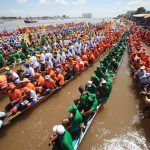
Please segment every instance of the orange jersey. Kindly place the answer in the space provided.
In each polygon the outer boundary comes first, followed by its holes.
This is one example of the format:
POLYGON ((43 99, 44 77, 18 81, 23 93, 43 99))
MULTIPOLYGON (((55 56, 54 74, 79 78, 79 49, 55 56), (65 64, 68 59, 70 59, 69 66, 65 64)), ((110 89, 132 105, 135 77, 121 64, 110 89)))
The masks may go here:
POLYGON ((52 69, 49 73, 50 77, 53 77, 51 78, 56 79, 56 75, 54 71, 52 69))
POLYGON ((26 86, 27 87, 30 89, 35 91, 35 87, 32 83, 28 82, 26 86))
POLYGON ((51 79, 47 81, 45 79, 44 84, 44 86, 48 89, 49 88, 54 89, 56 87, 55 82, 55 81, 51 79))
POLYGON ((22 94, 20 90, 16 89, 15 90, 14 92, 11 92, 9 89, 8 94, 10 98, 11 103, 12 102, 22 97, 22 94))
POLYGON ((93 64, 96 60, 95 57, 92 53, 90 56, 90 58, 93 64))
POLYGON ((58 81, 59 79, 59 85, 64 85, 64 76, 62 74, 58 74, 57 79, 58 81))
POLYGON ((44 83, 44 79, 40 74, 40 76, 37 80, 37 84, 38 86, 42 86, 44 83))
POLYGON ((88 61, 88 58, 86 54, 85 54, 83 55, 82 56, 82 60, 84 61, 88 61))

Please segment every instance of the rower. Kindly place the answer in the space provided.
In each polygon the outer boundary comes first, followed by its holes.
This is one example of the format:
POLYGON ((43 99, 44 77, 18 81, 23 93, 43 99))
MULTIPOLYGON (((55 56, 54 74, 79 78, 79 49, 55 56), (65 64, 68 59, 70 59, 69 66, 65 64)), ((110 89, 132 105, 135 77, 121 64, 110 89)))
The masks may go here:
POLYGON ((28 87, 30 89, 35 91, 36 89, 34 85, 35 84, 32 84, 28 78, 24 78, 21 82, 23 86, 24 87, 28 87))
POLYGON ((82 114, 83 118, 84 126, 86 124, 89 117, 90 116, 92 115, 97 108, 98 104, 98 102, 97 98, 95 94, 92 94, 89 92, 88 91, 84 97, 85 98, 80 100, 83 100, 79 102, 82 104, 82 109, 80 113, 82 114))
POLYGON ((96 70, 94 71, 97 77, 101 80, 101 79, 104 75, 104 73, 102 69, 101 70, 101 66, 98 66, 96 70))
POLYGON ((64 127, 65 126, 60 125, 56 125, 53 127, 53 131, 57 134, 55 134, 50 137, 50 140, 49 145, 54 144, 52 145, 56 148, 54 149, 60 150, 58 149, 65 150, 74 150, 72 142, 72 138, 70 134, 64 127))
POLYGON ((27 87, 26 86, 23 90, 24 94, 24 100, 22 104, 23 106, 27 106, 28 107, 33 105, 38 99, 37 100, 37 95, 35 91, 30 89, 27 87))
POLYGON ((6 71, 6 76, 7 76, 9 81, 15 83, 13 84, 17 84, 20 83, 20 79, 17 73, 15 72, 10 71, 6 71))
POLYGON ((41 94, 44 95, 45 95, 51 92, 56 88, 55 81, 48 75, 46 75, 45 78, 45 80, 41 90, 42 91, 41 94))
POLYGON ((69 107, 68 110, 70 114, 69 118, 63 120, 63 124, 67 125, 66 126, 66 129, 69 131, 72 136, 72 137, 76 137, 78 133, 79 134, 80 134, 82 122, 82 116, 78 110, 76 105, 73 105, 69 107))
POLYGON ((96 94, 97 90, 96 86, 92 81, 88 81, 88 83, 87 83, 85 88, 86 90, 87 91, 91 93, 96 94))
POLYGON ((110 89, 107 84, 106 80, 103 79, 100 86, 99 91, 100 95, 99 93, 100 97, 98 98, 100 98, 100 102, 104 103, 105 102, 108 100, 110 93, 110 89))
POLYGON ((100 86, 100 80, 96 75, 92 75, 91 78, 92 83, 96 85, 96 87, 100 86))
POLYGON ((5 111, 8 112, 12 111, 12 112, 16 113, 19 107, 20 107, 20 103, 22 100, 22 94, 20 90, 15 88, 17 87, 13 84, 11 84, 10 83, 9 88, 8 94, 10 99, 10 103, 5 107, 5 111))
POLYGON ((6 113, 4 112, 0 112, 0 129, 3 125, 4 120, 6 117, 6 113))
POLYGON ((145 67, 146 66, 142 66, 136 73, 135 71, 134 78, 138 80, 143 76, 146 74, 145 67))
POLYGON ((64 76, 62 74, 60 69, 58 67, 56 70, 56 79, 57 77, 56 85, 59 87, 63 86, 65 82, 64 80, 64 76))
POLYGON ((24 77, 30 78, 34 76, 35 72, 33 68, 28 64, 25 64, 25 69, 23 73, 24 77))
POLYGON ((106 80, 107 84, 108 88, 109 87, 111 93, 112 87, 112 79, 110 78, 110 74, 105 74, 104 76, 104 80, 106 80))
POLYGON ((45 71, 45 51, 42 51, 40 55, 40 61, 41 67, 41 71, 45 71))
POLYGON ((52 68, 52 67, 49 66, 45 69, 46 75, 50 75, 51 78, 55 80, 57 79, 56 75, 52 68))
POLYGON ((34 77, 36 78, 36 85, 37 87, 42 86, 43 86, 44 82, 44 79, 42 75, 39 74, 41 73, 35 73, 34 77))

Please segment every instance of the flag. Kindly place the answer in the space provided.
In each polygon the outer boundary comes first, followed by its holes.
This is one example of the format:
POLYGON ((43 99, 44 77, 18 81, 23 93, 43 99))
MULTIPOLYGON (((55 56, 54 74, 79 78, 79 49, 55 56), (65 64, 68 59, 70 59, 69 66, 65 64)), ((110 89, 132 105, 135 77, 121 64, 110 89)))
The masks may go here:
POLYGON ((28 29, 27 27, 25 32, 27 33, 30 33, 29 27, 28 29))
POLYGON ((29 39, 28 33, 25 33, 24 36, 25 41, 30 45, 31 45, 31 43, 29 39))

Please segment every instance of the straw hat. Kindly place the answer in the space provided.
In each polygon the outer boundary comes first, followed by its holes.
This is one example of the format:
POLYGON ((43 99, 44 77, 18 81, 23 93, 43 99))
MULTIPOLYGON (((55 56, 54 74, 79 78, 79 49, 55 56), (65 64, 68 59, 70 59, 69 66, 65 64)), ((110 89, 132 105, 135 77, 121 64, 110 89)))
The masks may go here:
POLYGON ((21 82, 29 82, 30 80, 28 78, 24 78, 21 82))

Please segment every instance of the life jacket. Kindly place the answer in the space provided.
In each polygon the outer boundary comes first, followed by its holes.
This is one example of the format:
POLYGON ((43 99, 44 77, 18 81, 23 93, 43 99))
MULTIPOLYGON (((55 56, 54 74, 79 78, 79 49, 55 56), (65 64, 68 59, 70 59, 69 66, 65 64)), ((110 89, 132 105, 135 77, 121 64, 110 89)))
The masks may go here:
POLYGON ((7 87, 8 85, 7 79, 5 75, 0 75, 0 89, 3 89, 7 87))

